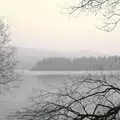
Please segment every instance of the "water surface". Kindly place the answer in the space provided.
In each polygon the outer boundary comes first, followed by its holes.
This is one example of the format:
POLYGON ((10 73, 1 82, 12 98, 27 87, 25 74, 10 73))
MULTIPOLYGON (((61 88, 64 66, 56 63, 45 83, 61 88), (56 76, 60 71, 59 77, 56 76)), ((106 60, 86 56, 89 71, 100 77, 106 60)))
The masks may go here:
POLYGON ((18 88, 12 88, 11 92, 2 92, 4 93, 0 95, 0 120, 4 120, 4 115, 10 114, 8 113, 11 111, 15 111, 15 110, 25 106, 29 104, 30 98, 32 96, 37 95, 39 90, 42 89, 51 90, 53 88, 59 88, 66 82, 68 82, 73 79, 78 78, 82 75, 97 74, 101 75, 104 74, 108 75, 111 74, 120 74, 120 72, 118 71, 84 71, 80 72, 82 71, 31 71, 25 70, 27 71, 22 71, 22 79, 23 79, 20 84, 18 88))

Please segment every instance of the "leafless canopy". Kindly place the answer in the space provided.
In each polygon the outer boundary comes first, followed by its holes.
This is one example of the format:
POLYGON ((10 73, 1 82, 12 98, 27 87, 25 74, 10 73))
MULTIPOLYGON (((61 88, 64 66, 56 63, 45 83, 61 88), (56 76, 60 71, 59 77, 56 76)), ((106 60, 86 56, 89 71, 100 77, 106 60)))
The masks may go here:
POLYGON ((10 81, 15 81, 16 79, 16 75, 14 69, 15 71, 14 67, 15 69, 16 61, 14 55, 14 48, 9 45, 10 39, 8 29, 8 25, 2 20, 0 20, 0 89, 5 88, 7 88, 8 84, 12 82, 10 81))
POLYGON ((107 76, 103 75, 102 77, 98 75, 89 75, 86 77, 81 77, 75 80, 67 85, 61 89, 55 92, 51 92, 41 91, 41 93, 38 97, 34 98, 34 103, 36 103, 31 106, 33 107, 29 107, 20 111, 17 111, 15 115, 13 117, 12 115, 12 120, 15 118, 15 120, 119 120, 120 118, 120 75, 111 75, 107 76))
POLYGON ((76 12, 82 12, 80 11, 88 12, 92 12, 96 14, 94 15, 101 14, 102 14, 104 18, 104 25, 101 29, 108 31, 108 32, 113 30, 119 22, 120 20, 120 0, 75 0, 77 1, 76 4, 72 5, 69 10, 70 10, 69 12, 70 14, 74 14, 76 12))

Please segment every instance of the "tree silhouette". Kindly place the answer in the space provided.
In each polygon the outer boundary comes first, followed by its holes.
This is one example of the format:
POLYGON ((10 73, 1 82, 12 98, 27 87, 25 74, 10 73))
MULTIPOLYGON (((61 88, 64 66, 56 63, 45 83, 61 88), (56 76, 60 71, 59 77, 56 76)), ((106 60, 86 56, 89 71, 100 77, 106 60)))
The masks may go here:
POLYGON ((14 47, 10 46, 9 41, 10 43, 10 39, 8 29, 8 25, 2 20, 0 20, 0 89, 5 88, 7 88, 10 82, 11 83, 13 80, 14 82, 17 78, 15 71, 16 62, 14 54, 14 47))
POLYGON ((102 14, 104 18, 104 25, 100 28, 109 32, 113 30, 117 25, 120 21, 120 0, 76 0, 75 3, 77 4, 72 4, 74 5, 70 6, 69 12, 70 14, 74 14, 76 12, 92 12, 96 15, 98 14, 102 14))
POLYGON ((15 115, 11 116, 12 120, 14 120, 13 118, 15 118, 15 120, 118 120, 120 119, 120 91, 120 80, 119 82, 120 75, 114 75, 110 74, 112 75, 88 75, 87 77, 83 76, 80 77, 66 85, 61 89, 57 90, 53 92, 43 91, 41 91, 39 96, 34 98, 34 104, 30 107, 17 111, 15 115))

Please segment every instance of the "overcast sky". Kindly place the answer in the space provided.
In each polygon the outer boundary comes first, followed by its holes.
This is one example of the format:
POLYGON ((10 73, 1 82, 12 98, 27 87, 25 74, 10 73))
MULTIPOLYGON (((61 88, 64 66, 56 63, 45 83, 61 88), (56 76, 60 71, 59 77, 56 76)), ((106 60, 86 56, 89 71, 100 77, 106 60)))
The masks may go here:
POLYGON ((7 20, 11 28, 12 35, 11 33, 11 35, 13 40, 12 43, 17 46, 31 48, 40 48, 63 51, 70 51, 75 52, 73 51, 88 50, 97 51, 107 53, 120 53, 120 26, 114 30, 115 31, 109 33, 99 30, 95 27, 100 21, 98 18, 89 16, 82 15, 76 16, 78 17, 68 15, 63 13, 63 9, 62 8, 67 6, 71 2, 72 4, 71 0, 0 0, 0 16, 4 16, 7 20))

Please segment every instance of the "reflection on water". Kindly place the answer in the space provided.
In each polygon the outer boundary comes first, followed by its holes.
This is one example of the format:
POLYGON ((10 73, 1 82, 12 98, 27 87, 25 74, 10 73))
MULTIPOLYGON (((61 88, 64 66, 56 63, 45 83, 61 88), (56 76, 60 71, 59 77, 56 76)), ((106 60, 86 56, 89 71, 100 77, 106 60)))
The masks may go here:
POLYGON ((15 110, 28 104, 29 98, 30 97, 37 94, 38 90, 41 89, 49 89, 49 90, 55 87, 56 88, 61 87, 66 81, 68 82, 76 77, 78 77, 82 75, 91 74, 119 74, 120 72, 118 71, 112 71, 110 72, 106 71, 102 72, 100 71, 96 72, 84 71, 83 72, 77 71, 46 71, 34 72, 28 71, 24 71, 23 80, 19 87, 20 88, 14 88, 12 89, 12 93, 1 94, 0 97, 0 120, 4 120, 3 119, 2 115, 3 116, 13 110, 15 110))
POLYGON ((25 70, 24 73, 28 75, 33 75, 31 76, 36 75, 34 76, 41 75, 80 75, 93 74, 119 74, 120 72, 120 71, 35 71, 25 70))

